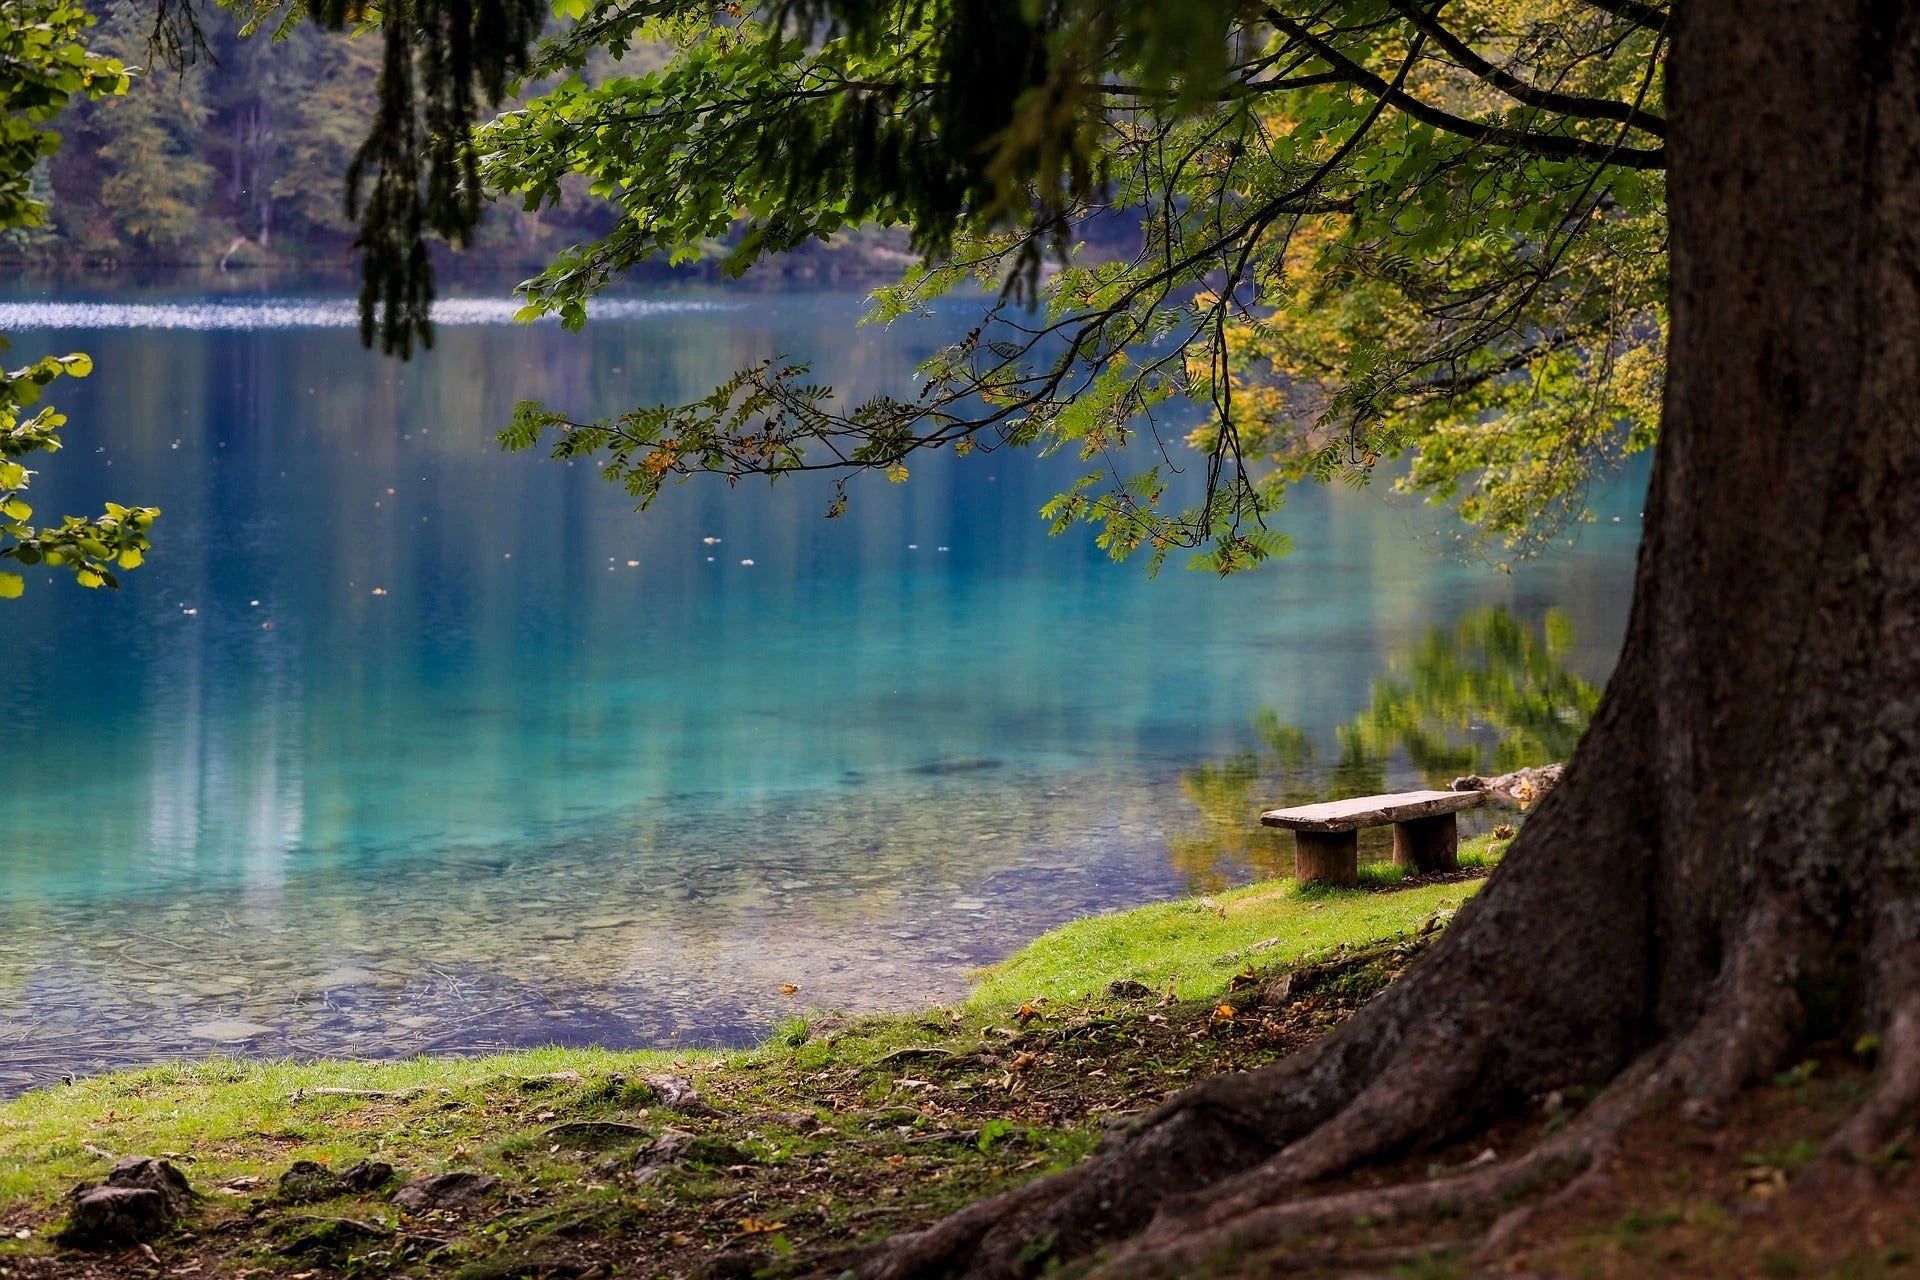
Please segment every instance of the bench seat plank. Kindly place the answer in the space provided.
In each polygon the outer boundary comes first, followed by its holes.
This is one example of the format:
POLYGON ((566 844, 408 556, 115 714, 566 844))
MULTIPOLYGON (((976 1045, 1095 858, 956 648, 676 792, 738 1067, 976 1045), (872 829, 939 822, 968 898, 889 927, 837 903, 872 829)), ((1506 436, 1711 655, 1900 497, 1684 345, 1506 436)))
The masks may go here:
POLYGON ((1453 813, 1480 805, 1486 796, 1480 791, 1428 791, 1361 797, 1266 812, 1259 818, 1263 825, 1299 831, 1331 833, 1415 820, 1453 813))

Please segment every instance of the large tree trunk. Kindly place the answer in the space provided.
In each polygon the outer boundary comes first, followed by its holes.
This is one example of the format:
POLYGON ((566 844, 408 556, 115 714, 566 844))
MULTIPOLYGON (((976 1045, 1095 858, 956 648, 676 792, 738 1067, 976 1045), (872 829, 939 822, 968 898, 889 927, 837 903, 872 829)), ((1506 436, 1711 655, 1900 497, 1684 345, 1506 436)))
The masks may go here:
POLYGON ((1677 1093, 1700 1119, 1804 1042, 1841 1033, 1879 1032, 1884 1045, 1873 1092, 1833 1139, 1834 1158, 1861 1154, 1911 1117, 1920 1098, 1920 346, 1920 17, 1913 2, 1679 0, 1668 67, 1672 297, 1669 376, 1628 639, 1591 733, 1503 865, 1422 963, 1354 1020, 1310 1050, 1262 1071, 1207 1081, 1176 1097, 1113 1149, 1080 1167, 887 1245, 862 1263, 863 1275, 1022 1274, 1131 1236, 1104 1268, 1115 1273, 1179 1270, 1214 1248, 1265 1246, 1302 1227, 1429 1207, 1438 1193, 1421 1183, 1361 1197, 1303 1198, 1299 1188, 1359 1162, 1455 1136, 1519 1100, 1563 1085, 1614 1082, 1580 1122, 1536 1151, 1449 1185, 1454 1201, 1478 1188, 1491 1197, 1601 1156, 1612 1133, 1648 1100, 1677 1093))

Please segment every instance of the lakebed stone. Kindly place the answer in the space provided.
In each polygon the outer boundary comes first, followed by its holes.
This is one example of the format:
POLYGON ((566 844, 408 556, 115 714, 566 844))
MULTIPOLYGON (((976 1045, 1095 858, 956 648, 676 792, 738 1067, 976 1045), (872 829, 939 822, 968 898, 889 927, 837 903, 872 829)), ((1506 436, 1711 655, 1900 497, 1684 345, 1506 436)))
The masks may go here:
POLYGON ((255 1023, 232 1019, 219 1019, 192 1025, 186 1028, 187 1034, 195 1038, 223 1042, 241 1042, 272 1033, 276 1028, 255 1023))

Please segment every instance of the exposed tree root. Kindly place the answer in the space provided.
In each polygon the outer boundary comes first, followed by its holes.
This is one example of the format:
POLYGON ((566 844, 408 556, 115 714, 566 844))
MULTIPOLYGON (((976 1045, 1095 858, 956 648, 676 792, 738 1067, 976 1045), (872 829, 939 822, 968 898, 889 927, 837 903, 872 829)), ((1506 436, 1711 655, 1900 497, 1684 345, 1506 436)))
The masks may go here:
POLYGON ((1620 1078, 1568 1127, 1514 1159, 1496 1162, 1452 1176, 1387 1187, 1346 1191, 1245 1210, 1213 1227, 1156 1233, 1122 1250, 1091 1273, 1102 1280, 1127 1280, 1194 1273, 1208 1260, 1276 1246, 1297 1234, 1364 1219, 1375 1224, 1426 1215, 1470 1213, 1495 1209, 1517 1196, 1560 1182, 1589 1168, 1597 1154, 1613 1145, 1622 1129, 1671 1083, 1664 1054, 1649 1055, 1620 1078))
POLYGON ((1907 898, 1890 896, 1876 909, 1874 923, 1875 953, 1868 963, 1876 989, 1889 994, 1889 1006, 1882 1022, 1875 1080, 1866 1100, 1831 1137, 1823 1153, 1829 1160, 1842 1158, 1857 1162, 1874 1160, 1899 1133, 1920 1118, 1920 919, 1920 905, 1907 898))
POLYGON ((1740 1089, 1774 1069, 1791 1048, 1803 1020, 1792 978, 1810 964, 1822 945, 1817 934, 1778 897, 1753 911, 1707 996, 1705 1012, 1676 1049, 1672 1065, 1673 1080, 1683 1095, 1683 1112, 1697 1123, 1712 1124, 1740 1089))
POLYGON ((837 1275, 841 1264, 860 1267, 860 1274, 874 1280, 901 1280, 905 1277, 943 1274, 967 1256, 989 1229, 1035 1205, 1068 1193, 1098 1167, 1090 1162, 979 1202, 925 1230, 893 1237, 877 1250, 836 1259, 831 1271, 837 1275))
MULTIPOLYGON (((887 1242, 865 1258, 859 1274, 881 1280, 937 1275, 1030 1276, 1050 1258, 1079 1258, 1125 1239, 1091 1274, 1109 1280, 1191 1274, 1212 1260, 1283 1248, 1298 1235, 1360 1220, 1380 1223, 1432 1215, 1499 1214, 1481 1244, 1483 1253, 1511 1237, 1528 1217, 1513 1201, 1555 1187, 1566 1189, 1616 1150, 1620 1132, 1655 1100, 1677 1097, 1692 1117, 1711 1121, 1740 1088, 1779 1065, 1803 1020, 1792 978, 1817 960, 1818 935, 1780 898, 1753 911, 1732 944, 1691 1028, 1635 1058, 1568 1127, 1514 1157, 1443 1178, 1302 1197, 1301 1191, 1376 1158, 1415 1147, 1422 1135, 1456 1133, 1501 1101, 1492 1050, 1514 1027, 1487 1023, 1467 1034, 1455 1018, 1403 1024, 1408 998, 1369 1007, 1340 1034, 1273 1068, 1197 1084, 1149 1116, 1118 1147, 1070 1171, 984 1203, 921 1233, 887 1242)), ((1884 1034, 1880 1080, 1860 1113, 1834 1141, 1858 1152, 1920 1102, 1920 995, 1891 1011, 1884 1034)))

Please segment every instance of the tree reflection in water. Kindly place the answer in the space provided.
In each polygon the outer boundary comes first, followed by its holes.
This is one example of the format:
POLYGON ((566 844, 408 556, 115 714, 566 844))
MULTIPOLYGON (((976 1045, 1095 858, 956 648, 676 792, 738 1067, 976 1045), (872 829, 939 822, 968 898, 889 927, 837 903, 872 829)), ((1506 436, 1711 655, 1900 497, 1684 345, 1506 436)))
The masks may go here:
MULTIPOLYGON (((1452 626, 1433 628, 1373 682, 1370 704, 1352 723, 1336 728, 1333 756, 1324 760, 1310 735, 1264 708, 1254 718, 1261 746, 1184 772, 1181 789, 1200 808, 1200 823, 1170 840, 1171 862, 1197 893, 1239 881, 1289 874, 1293 863, 1290 833, 1260 827, 1257 816, 1263 810, 1386 791, 1389 772, 1417 774, 1422 785, 1440 788, 1467 773, 1496 773, 1568 759, 1598 703, 1600 688, 1567 668, 1574 638, 1565 614, 1548 609, 1537 628, 1523 623, 1504 605, 1473 612, 1452 626)), ((1390 828, 1361 832, 1361 860, 1390 856, 1390 828)))

